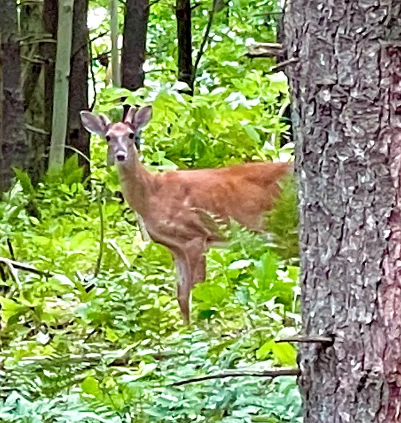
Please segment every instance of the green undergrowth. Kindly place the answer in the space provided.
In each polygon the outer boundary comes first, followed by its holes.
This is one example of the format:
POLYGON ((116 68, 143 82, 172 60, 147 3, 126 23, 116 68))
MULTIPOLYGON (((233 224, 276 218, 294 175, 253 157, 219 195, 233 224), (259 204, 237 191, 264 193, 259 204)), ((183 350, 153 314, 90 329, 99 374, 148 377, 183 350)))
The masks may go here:
POLYGON ((2 263, 0 289, 1 319, 0 386, 0 420, 14 422, 188 422, 192 421, 223 422, 300 422, 300 398, 292 376, 274 379, 250 377, 218 379, 174 387, 174 382, 202 375, 235 369, 258 370, 296 366, 296 351, 291 344, 275 344, 274 338, 294 333, 299 323, 296 303, 298 267, 280 256, 274 246, 266 247, 266 238, 252 234, 234 225, 230 237, 230 248, 208 251, 208 281, 195 287, 193 294, 193 324, 188 328, 182 324, 175 296, 175 276, 170 255, 164 247, 142 241, 133 213, 110 191, 93 181, 90 188, 80 183, 80 172, 73 157, 67 162, 62 178, 56 181, 46 180, 34 188, 24 174, 19 172, 19 181, 0 203, 0 256, 33 266, 43 274, 19 270, 2 263))
MULTIPOLYGON (((294 377, 252 377, 220 378, 173 387, 174 382, 220 372, 296 367, 296 352, 292 344, 273 342, 277 338, 293 334, 299 330, 297 249, 295 191, 291 181, 284 184, 282 197, 267 218, 269 233, 261 235, 251 234, 234 224, 230 232, 228 249, 210 249, 207 256, 208 275, 205 283, 197 285, 193 292, 192 323, 190 327, 183 326, 175 296, 175 273, 169 252, 159 244, 143 242, 133 214, 115 193, 120 187, 115 169, 106 167, 106 144, 94 136, 91 145, 91 179, 83 183, 74 155, 67 162, 59 179, 45 178, 34 188, 24 173, 17 171, 17 183, 0 201, 0 257, 35 267, 39 272, 19 269, 6 261, 0 261, 0 422, 36 423, 63 422, 176 422, 266 422, 299 423, 301 419, 301 401, 294 377)), ((151 170, 210 167, 257 160, 288 161, 293 153, 293 145, 282 143, 281 136, 289 127, 281 117, 288 98, 288 85, 283 73, 269 74, 266 62, 251 63, 245 56, 244 37, 269 31, 258 16, 248 20, 248 7, 256 13, 267 2, 236 2, 229 22, 233 29, 228 32, 223 13, 219 15, 209 49, 201 63, 196 93, 192 98, 172 88, 175 77, 165 77, 170 73, 157 73, 159 80, 147 78, 146 87, 131 94, 128 90, 105 88, 99 93, 95 111, 106 113, 115 120, 121 117, 121 96, 130 104, 153 104, 153 119, 143 132, 142 161, 151 170)), ((163 54, 153 65, 175 71, 174 61, 162 48, 175 49, 171 30, 163 32, 150 23, 150 52, 160 47, 163 54)), ((163 2, 157 3, 151 12, 167 25, 176 24, 159 17, 171 16, 171 8, 163 2)), ((199 7, 199 24, 206 20, 199 7)), ((198 44, 203 32, 198 31, 195 40, 198 44)))

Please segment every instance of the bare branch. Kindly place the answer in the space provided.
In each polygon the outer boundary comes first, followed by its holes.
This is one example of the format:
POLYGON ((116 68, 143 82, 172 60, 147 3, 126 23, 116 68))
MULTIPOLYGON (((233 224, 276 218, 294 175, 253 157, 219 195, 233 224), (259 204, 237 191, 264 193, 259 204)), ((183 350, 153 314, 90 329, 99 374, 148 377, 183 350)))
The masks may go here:
POLYGON ((131 270, 131 266, 128 260, 114 239, 112 239, 108 241, 108 243, 116 252, 127 269, 127 270, 131 270))
POLYGON ((78 52, 83 48, 86 46, 91 45, 94 41, 107 35, 108 35, 109 31, 105 31, 97 35, 92 38, 89 38, 88 41, 80 45, 71 55, 71 59, 73 59, 78 52))
POLYGON ((204 34, 202 42, 199 49, 198 54, 195 61, 192 78, 193 78, 193 85, 196 78, 196 75, 199 64, 202 57, 205 51, 206 46, 209 40, 209 35, 217 8, 218 0, 213 0, 213 4, 212 8, 209 12, 209 17, 207 25, 204 34))
POLYGON ((291 368, 293 369, 279 369, 262 371, 258 371, 240 370, 220 373, 202 376, 194 378, 187 379, 177 382, 173 383, 172 386, 180 386, 192 383, 202 382, 208 380, 225 378, 232 377, 264 377, 273 378, 281 376, 300 376, 301 372, 299 369, 291 368))
POLYGON ((282 70, 289 65, 294 64, 299 62, 299 59, 297 58, 293 58, 289 59, 277 64, 277 65, 271 67, 270 70, 272 72, 278 72, 282 70))
POLYGON ((18 277, 17 270, 16 272, 14 265, 13 267, 13 262, 12 260, 0 258, 0 263, 3 263, 8 267, 10 274, 20 290, 21 289, 22 285, 18 277))
POLYGON ((95 73, 93 65, 94 57, 93 59, 92 44, 92 40, 90 40, 89 45, 89 65, 90 75, 92 80, 93 90, 93 99, 92 103, 89 108, 90 112, 94 109, 96 102, 97 98, 96 81, 95 73))
POLYGON ((14 268, 33 273, 39 275, 49 277, 50 277, 56 274, 47 270, 43 271, 38 269, 30 265, 13 260, 7 259, 9 258, 0 257, 0 261, 10 267, 11 266, 14 268))
POLYGON ((284 54, 285 50, 282 45, 283 44, 277 43, 258 43, 249 47, 246 56, 252 58, 257 58, 276 57, 284 54))
POLYGON ((48 135, 51 134, 43 129, 35 127, 29 124, 25 124, 25 129, 26 129, 32 132, 38 133, 44 135, 48 135))
POLYGON ((10 238, 7 238, 7 244, 10 255, 12 259, 13 260, 15 261, 16 260, 13 246, 10 238))
POLYGON ((148 6, 149 9, 154 5, 160 2, 162 0, 155 0, 151 2, 150 2, 148 6))
POLYGON ((287 342, 304 343, 312 343, 333 344, 334 340, 334 337, 325 336, 313 335, 307 336, 309 335, 297 335, 289 337, 280 339, 279 339, 274 342, 279 343, 287 342))

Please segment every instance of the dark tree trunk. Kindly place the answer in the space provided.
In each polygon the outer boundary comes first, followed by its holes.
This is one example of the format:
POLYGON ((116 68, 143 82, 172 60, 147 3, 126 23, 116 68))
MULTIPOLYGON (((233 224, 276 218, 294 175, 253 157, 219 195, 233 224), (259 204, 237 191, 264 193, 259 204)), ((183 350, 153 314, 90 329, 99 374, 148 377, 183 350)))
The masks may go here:
POLYGON ((400 170, 401 146, 401 36, 401 3, 397 0, 339 0, 325 3, 317 0, 291 0, 290 10, 286 14, 286 38, 289 58, 299 58, 299 62, 288 67, 293 97, 293 126, 297 147, 296 169, 299 177, 302 316, 305 333, 334 336, 334 343, 330 346, 312 344, 300 347, 300 367, 302 375, 299 381, 304 400, 304 423, 337 423, 344 422, 363 423, 380 422, 393 423, 401 421, 401 197, 400 170))
MULTIPOLYGON (((50 147, 50 135, 52 127, 53 98, 54 94, 55 65, 56 59, 56 42, 46 42, 41 45, 41 55, 44 61, 44 86, 45 108, 45 115, 44 128, 48 134, 46 141, 46 146, 50 147)), ((50 38, 50 41, 56 41, 57 37, 58 9, 58 0, 44 0, 43 5, 43 23, 44 29, 50 38)))
MULTIPOLYGON (((47 144, 47 136, 43 133, 44 127, 44 107, 43 74, 42 72, 43 64, 40 53, 40 47, 37 43, 25 45, 21 51, 22 55, 30 59, 23 62, 23 73, 24 77, 23 84, 25 121, 30 129, 26 132, 31 149, 29 156, 28 171, 32 182, 36 184, 45 171, 45 155, 47 144)), ((20 15, 21 35, 30 37, 39 35, 43 33, 42 5, 39 3, 23 3, 20 8, 20 15)))
MULTIPOLYGON (((90 150, 89 135, 82 126, 79 113, 88 108, 88 64, 89 60, 88 45, 87 13, 88 9, 88 0, 75 0, 73 12, 74 13, 72 45, 71 76, 69 87, 69 115, 68 126, 67 145, 79 151, 89 158, 90 156, 90 150)), ((90 169, 88 161, 80 155, 78 155, 79 164, 84 168, 84 176, 88 176, 90 169)), ((73 150, 67 149, 66 154, 67 157, 75 154, 73 150)))
POLYGON ((176 7, 177 28, 178 46, 178 80, 184 82, 189 86, 191 95, 193 92, 193 74, 192 51, 192 39, 191 16, 191 5, 190 0, 176 0, 176 7))
POLYGON ((122 77, 122 87, 126 88, 130 90, 135 90, 143 86, 144 76, 143 65, 145 61, 146 39, 149 14, 149 0, 127 0, 126 4, 124 26, 124 37, 123 42, 121 71, 122 77))
POLYGON ((17 5, 15 0, 2 0, 0 3, 0 54, 2 79, 2 87, 0 95, 0 99, 2 102, 2 111, 0 141, 0 192, 6 190, 10 187, 14 173, 11 167, 16 167, 22 169, 26 168, 29 151, 29 146, 24 127, 24 108, 22 95, 21 76, 20 49, 18 39, 17 16, 17 5))
MULTIPOLYGON (((293 141, 293 135, 291 117, 291 104, 286 107, 286 108, 282 116, 283 120, 289 125, 288 133, 281 133, 280 145, 283 146, 288 143, 293 141)), ((280 15, 279 14, 277 25, 277 43, 284 45, 285 43, 284 18, 285 12, 283 9, 280 15)), ((281 63, 287 60, 287 53, 283 48, 283 53, 277 55, 276 60, 277 58, 277 63, 281 63)))

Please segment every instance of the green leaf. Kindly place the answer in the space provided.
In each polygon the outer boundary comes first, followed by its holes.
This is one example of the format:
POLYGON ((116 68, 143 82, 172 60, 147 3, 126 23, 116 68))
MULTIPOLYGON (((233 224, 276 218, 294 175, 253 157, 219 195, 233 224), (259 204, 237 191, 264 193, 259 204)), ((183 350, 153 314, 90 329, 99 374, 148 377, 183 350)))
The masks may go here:
POLYGON ((100 392, 99 383, 94 377, 90 376, 89 375, 81 384, 82 391, 90 395, 94 395, 95 396, 100 392))
POLYGON ((26 172, 21 170, 17 168, 12 168, 15 173, 18 180, 21 184, 23 191, 26 195, 33 195, 35 194, 35 190, 32 184, 29 176, 26 172))
POLYGON ((272 349, 275 358, 281 366, 296 366, 296 363, 297 353, 295 349, 291 344, 287 343, 273 343, 275 344, 272 349))
POLYGON ((217 306, 221 305, 225 299, 227 295, 226 291, 220 286, 215 284, 207 283, 198 284, 193 291, 192 296, 197 300, 202 302, 206 305, 210 307, 217 306))

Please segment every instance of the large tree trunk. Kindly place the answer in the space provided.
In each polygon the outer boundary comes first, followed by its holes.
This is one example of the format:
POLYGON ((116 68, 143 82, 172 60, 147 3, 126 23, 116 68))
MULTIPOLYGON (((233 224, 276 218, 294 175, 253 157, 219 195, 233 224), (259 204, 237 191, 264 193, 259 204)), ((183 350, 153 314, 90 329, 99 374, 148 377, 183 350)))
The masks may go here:
POLYGON ((143 65, 145 61, 146 39, 149 14, 149 0, 127 0, 126 7, 124 25, 124 37, 123 42, 121 71, 122 77, 122 86, 130 90, 135 90, 143 86, 144 76, 143 65))
POLYGON ((401 189, 400 181, 401 135, 400 85, 401 81, 401 3, 397 0, 339 0, 327 3, 314 0, 291 0, 290 10, 286 14, 286 35, 289 58, 299 58, 299 62, 288 68, 293 96, 293 128, 297 146, 296 166, 299 180, 300 214, 301 232, 300 237, 301 259, 302 316, 305 333, 333 336, 334 344, 309 344, 300 348, 301 387, 305 408, 305 423, 358 422, 362 423, 379 422, 393 423, 401 421, 401 189))
POLYGON ((193 75, 192 50, 192 39, 191 16, 191 5, 190 0, 176 0, 176 7, 177 28, 178 48, 178 80, 187 84, 190 89, 191 95, 193 92, 193 82, 194 84, 193 75))
MULTIPOLYGON (((22 80, 24 97, 25 121, 29 128, 27 135, 31 149, 29 156, 28 172, 33 183, 37 183, 39 179, 45 172, 45 157, 47 144, 47 138, 44 128, 45 113, 44 109, 43 70, 43 60, 40 53, 40 47, 38 43, 33 43, 23 47, 21 51, 22 55, 26 58, 23 64, 22 80)), ((21 36, 25 37, 43 37, 42 5, 39 3, 22 3, 20 10, 21 36)))
MULTIPOLYGON (((71 75, 69 89, 69 106, 67 144, 82 153, 88 158, 90 157, 90 148, 89 135, 82 126, 79 113, 88 108, 88 64, 89 60, 88 45, 87 13, 88 9, 88 0, 74 0, 73 23, 72 51, 71 68, 71 75)), ((82 155, 78 155, 79 164, 84 168, 84 177, 88 176, 90 169, 89 163, 82 155)), ((67 149, 67 157, 75 152, 67 149)))
POLYGON ((2 105, 1 130, 0 137, 0 192, 7 190, 10 186, 14 173, 11 167, 16 167, 22 169, 26 168, 29 151, 29 146, 24 127, 24 108, 22 96, 21 77, 20 49, 18 40, 17 15, 17 5, 15 0, 1 0, 0 5, 0 57, 1 61, 0 66, 2 74, 2 88, 0 93, 2 105))

